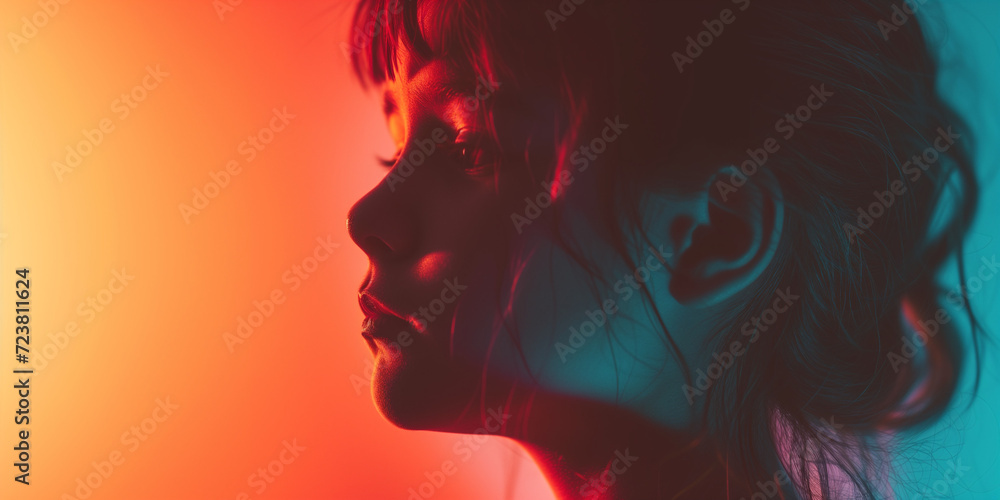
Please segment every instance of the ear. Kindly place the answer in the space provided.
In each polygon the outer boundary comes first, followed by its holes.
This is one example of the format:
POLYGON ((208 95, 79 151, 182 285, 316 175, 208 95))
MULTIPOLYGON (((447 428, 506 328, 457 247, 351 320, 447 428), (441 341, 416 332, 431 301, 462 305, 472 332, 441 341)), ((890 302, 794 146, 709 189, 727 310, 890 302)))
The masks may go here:
POLYGON ((676 258, 669 286, 670 293, 681 304, 699 303, 709 305, 722 302, 750 286, 765 270, 776 252, 783 224, 784 206, 779 184, 771 172, 761 168, 751 176, 747 176, 734 167, 726 167, 715 174, 700 195, 686 204, 688 209, 676 214, 671 222, 670 233, 676 258))

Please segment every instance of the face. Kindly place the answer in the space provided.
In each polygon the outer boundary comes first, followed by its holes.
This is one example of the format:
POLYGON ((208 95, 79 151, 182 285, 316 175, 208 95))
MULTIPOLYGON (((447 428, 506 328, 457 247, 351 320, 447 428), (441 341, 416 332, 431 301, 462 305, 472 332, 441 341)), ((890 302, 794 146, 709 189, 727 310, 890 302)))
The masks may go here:
MULTIPOLYGON (((443 59, 419 64, 402 49, 396 78, 383 84, 387 124, 399 151, 385 178, 351 208, 348 220, 350 236, 369 258, 370 266, 361 287, 360 302, 366 316, 362 332, 376 359, 372 392, 379 410, 389 420, 404 428, 468 431, 475 427, 458 417, 478 403, 476 391, 485 381, 495 386, 533 381, 544 392, 622 405, 666 423, 683 426, 692 411, 679 389, 684 380, 679 364, 655 319, 659 313, 672 333, 698 327, 698 318, 687 317, 668 291, 669 274, 665 264, 671 261, 675 242, 666 237, 666 228, 689 199, 658 197, 643 201, 643 212, 657 214, 641 222, 651 241, 625 238, 632 264, 617 254, 609 239, 593 226, 597 185, 596 166, 557 177, 557 188, 525 185, 513 163, 523 157, 524 131, 538 128, 532 117, 514 115, 497 105, 495 121, 503 158, 480 139, 485 133, 476 120, 477 101, 503 98, 503 92, 518 92, 498 82, 453 70, 443 59), (545 192, 564 207, 559 228, 593 267, 585 269, 556 242, 545 192), (525 197, 540 205, 532 209, 525 197)), ((599 136, 610 148, 617 136, 628 133, 628 124, 609 119, 599 136)), ((684 340, 682 349, 695 348, 684 340)))

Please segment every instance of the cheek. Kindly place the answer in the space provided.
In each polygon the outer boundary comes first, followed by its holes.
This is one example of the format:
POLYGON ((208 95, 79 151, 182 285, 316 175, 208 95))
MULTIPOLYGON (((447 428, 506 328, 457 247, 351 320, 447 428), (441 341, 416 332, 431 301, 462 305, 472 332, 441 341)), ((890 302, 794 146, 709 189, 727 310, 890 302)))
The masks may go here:
POLYGON ((592 292, 589 276, 570 263, 551 242, 540 240, 530 242, 526 239, 519 242, 528 257, 506 256, 508 273, 502 277, 497 266, 483 262, 474 274, 475 280, 456 312, 454 341, 455 354, 481 365, 486 364, 504 376, 521 379, 542 375, 558 378, 575 366, 561 358, 557 345, 595 309, 600 310, 600 302, 592 292))
POLYGON ((472 312, 479 322, 487 320, 490 310, 481 304, 496 302, 485 297, 495 298, 498 289, 496 271, 503 259, 502 255, 506 247, 504 231, 500 227, 504 220, 491 197, 491 191, 464 184, 461 188, 451 187, 437 196, 425 191, 424 203, 420 211, 419 256, 409 268, 409 273, 419 285, 411 305, 413 313, 426 328, 425 337, 445 352, 451 352, 453 339, 451 335, 454 315, 461 309, 472 312), (470 308, 462 305, 471 303, 479 304, 470 308))
MULTIPOLYGON (((530 257, 524 261, 517 276, 502 283, 496 273, 483 273, 483 288, 476 287, 457 310, 454 343, 456 355, 481 365, 488 365, 492 373, 523 381, 537 380, 544 388, 560 393, 613 402, 622 396, 637 395, 667 378, 674 378, 670 368, 675 365, 650 305, 624 276, 634 274, 610 256, 596 261, 608 283, 602 284, 550 241, 531 245, 530 257)), ((665 275, 655 276, 648 282, 654 295, 662 291, 656 282, 666 282, 665 275)), ((604 254, 604 250, 591 248, 591 254, 604 254)))

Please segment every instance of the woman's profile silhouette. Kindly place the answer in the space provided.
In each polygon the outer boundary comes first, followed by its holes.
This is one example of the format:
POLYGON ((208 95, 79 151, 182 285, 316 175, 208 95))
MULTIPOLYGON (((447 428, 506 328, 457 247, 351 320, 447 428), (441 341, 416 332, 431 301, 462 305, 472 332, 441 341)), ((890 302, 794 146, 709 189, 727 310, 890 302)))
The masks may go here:
POLYGON ((947 303, 935 281, 936 272, 953 257, 964 270, 960 246, 977 207, 977 185, 969 152, 973 135, 936 92, 936 66, 915 15, 899 22, 890 0, 703 0, 695 1, 361 0, 351 30, 367 38, 351 59, 361 82, 379 93, 397 154, 386 161, 386 177, 351 208, 348 232, 371 261, 358 296, 366 317, 362 332, 376 357, 372 393, 381 415, 401 428, 503 435, 530 450, 560 498, 690 499, 786 498, 827 499, 892 497, 894 451, 899 432, 934 420, 950 404, 966 354, 952 316, 966 315, 977 332, 971 308, 947 303))

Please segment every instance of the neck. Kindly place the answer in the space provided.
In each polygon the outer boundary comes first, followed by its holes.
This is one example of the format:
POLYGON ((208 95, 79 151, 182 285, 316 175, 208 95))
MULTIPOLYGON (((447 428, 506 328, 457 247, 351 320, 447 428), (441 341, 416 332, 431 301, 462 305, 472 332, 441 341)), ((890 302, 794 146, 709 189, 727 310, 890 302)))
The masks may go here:
POLYGON ((753 492, 741 488, 738 481, 728 479, 726 466, 709 443, 695 438, 692 434, 670 429, 620 407, 558 395, 537 393, 518 396, 516 390, 507 396, 515 408, 531 408, 522 418, 512 419, 516 424, 502 433, 523 445, 536 461, 560 500, 640 499, 645 500, 662 499, 749 498, 753 492))

